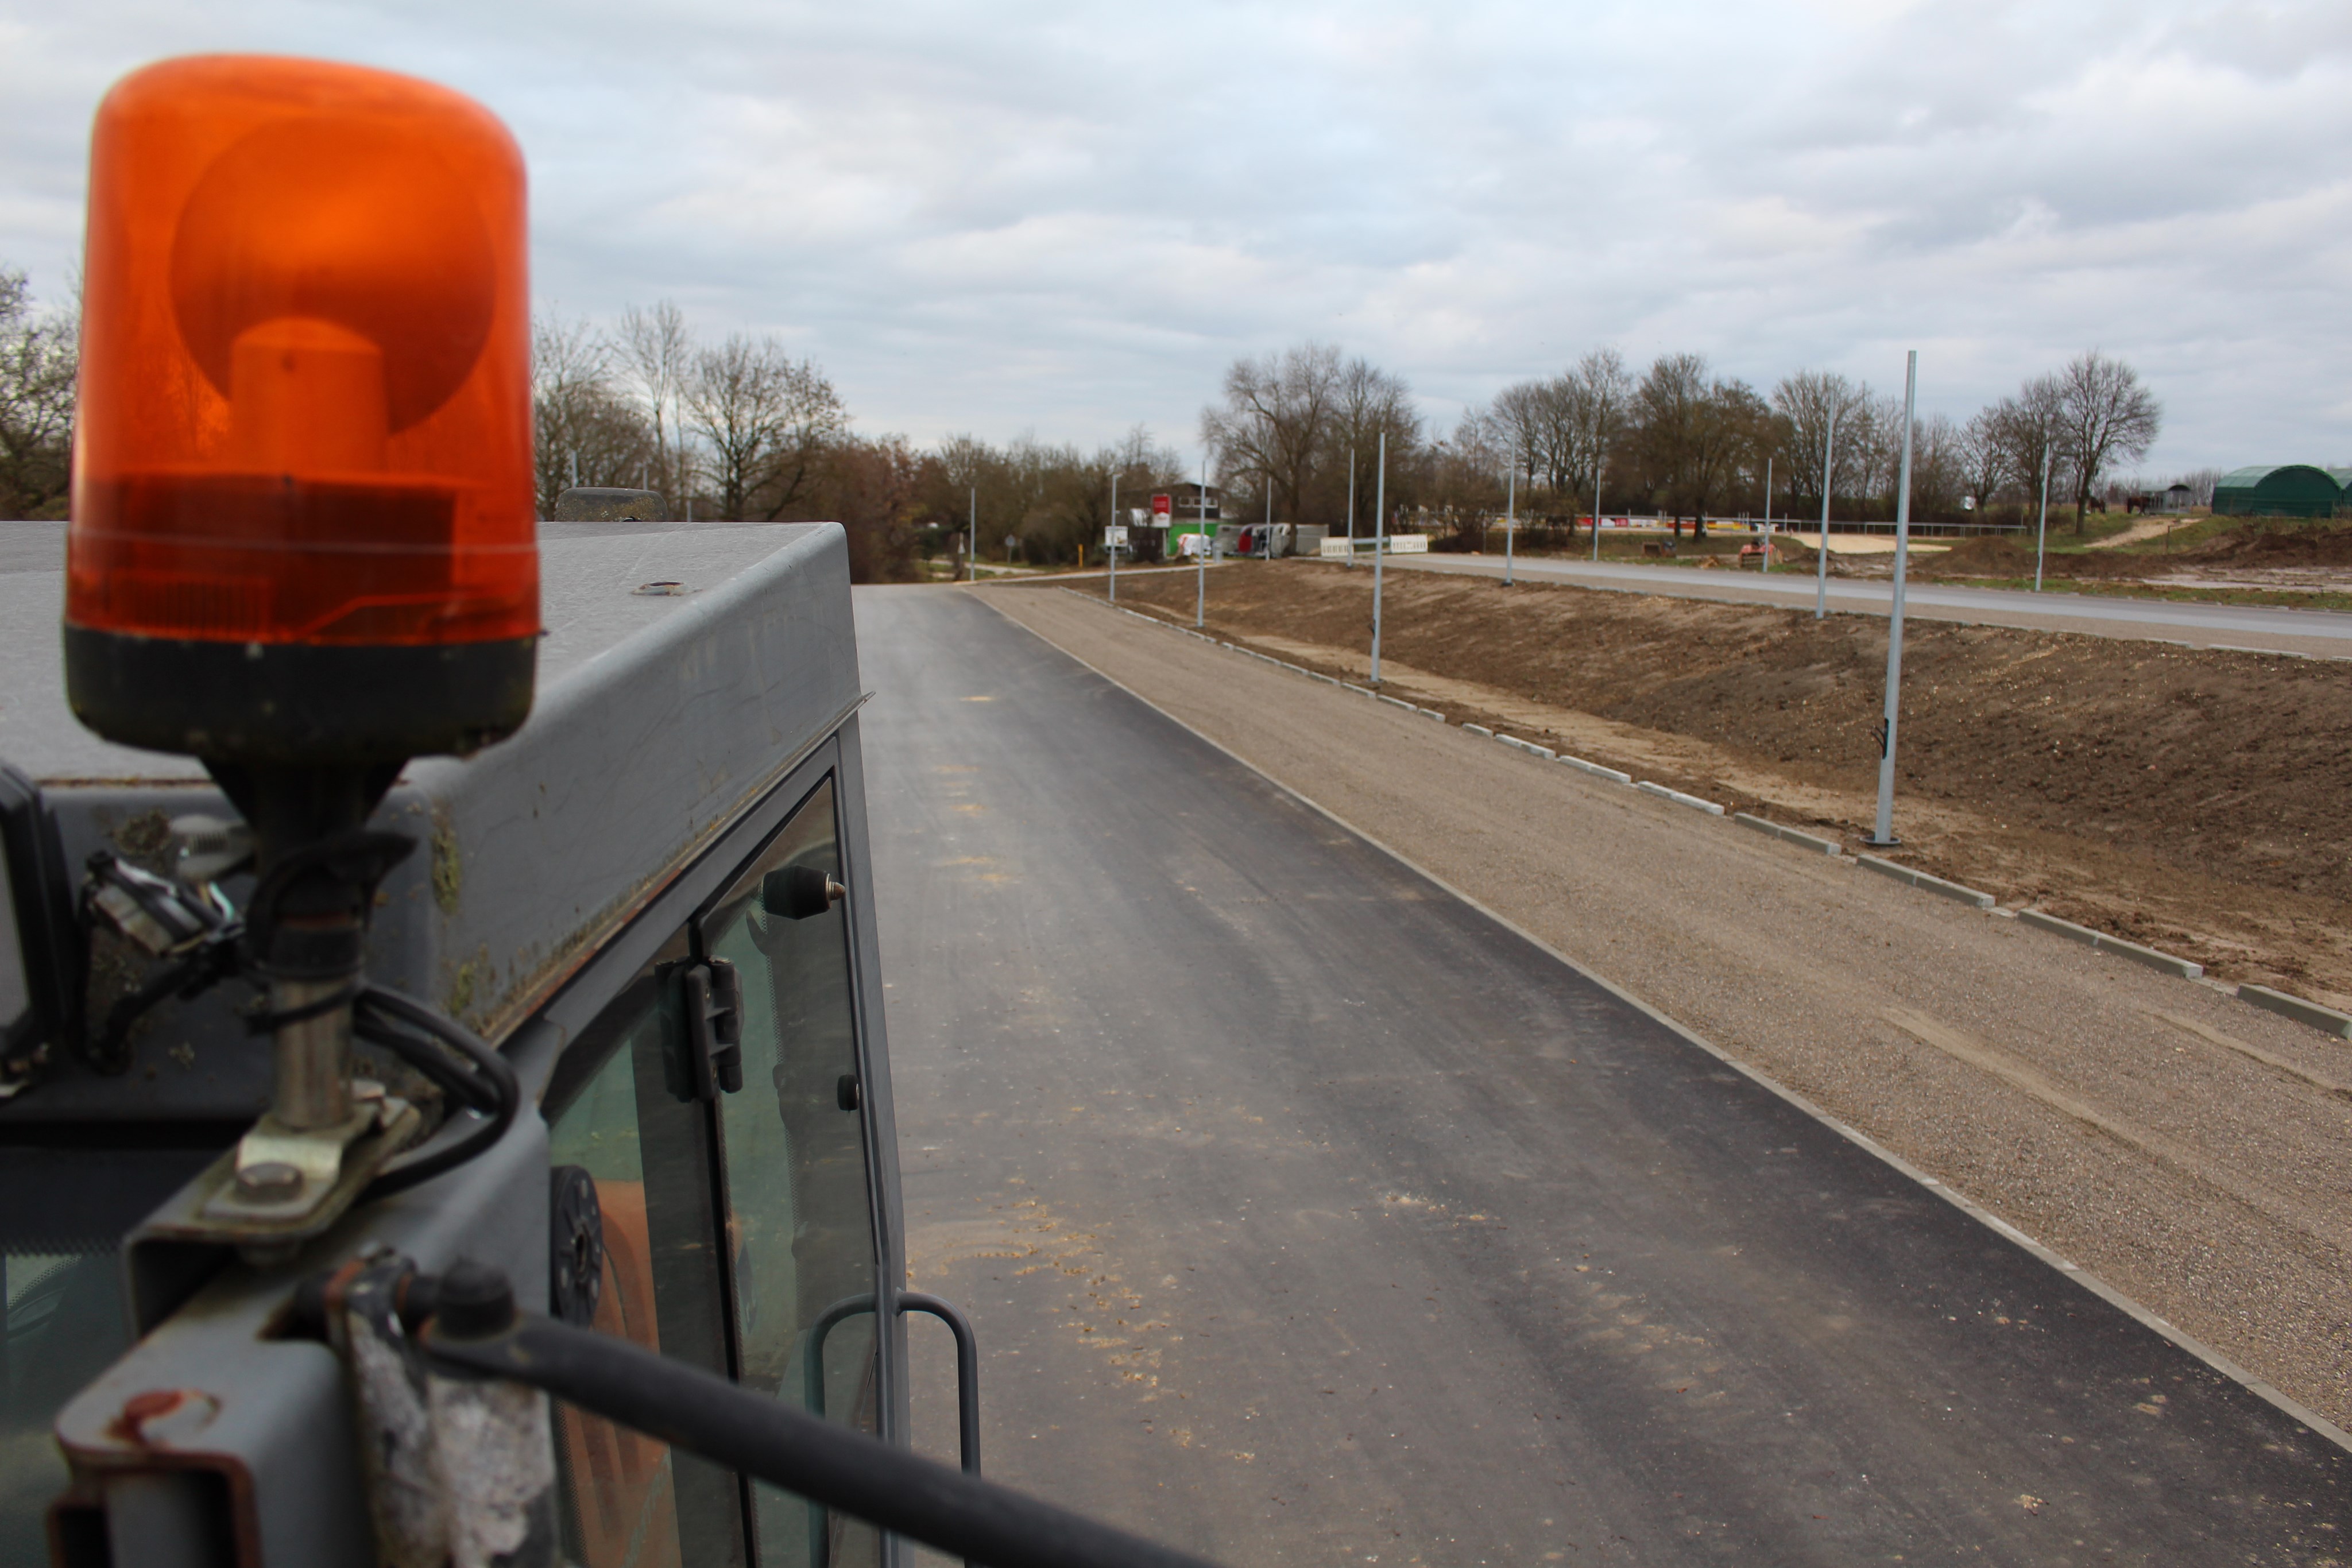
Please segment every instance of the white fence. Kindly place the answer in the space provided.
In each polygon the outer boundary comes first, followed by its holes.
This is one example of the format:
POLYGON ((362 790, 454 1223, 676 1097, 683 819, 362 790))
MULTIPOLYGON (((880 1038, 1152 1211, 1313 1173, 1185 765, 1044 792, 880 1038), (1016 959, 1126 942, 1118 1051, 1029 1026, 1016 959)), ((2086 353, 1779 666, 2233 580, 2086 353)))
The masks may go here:
MULTIPOLYGON (((1346 559, 1352 554, 1372 553, 1380 542, 1371 535, 1362 535, 1353 538, 1327 537, 1320 541, 1319 553, 1322 558, 1346 559)), ((1428 553, 1429 536, 1417 534, 1388 535, 1384 540, 1388 554, 1428 553)))

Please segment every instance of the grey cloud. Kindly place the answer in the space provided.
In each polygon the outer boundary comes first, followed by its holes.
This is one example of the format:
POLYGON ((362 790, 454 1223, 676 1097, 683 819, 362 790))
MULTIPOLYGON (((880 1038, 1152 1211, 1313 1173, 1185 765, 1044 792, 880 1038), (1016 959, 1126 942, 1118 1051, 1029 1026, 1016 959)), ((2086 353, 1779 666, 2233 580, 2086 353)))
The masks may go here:
POLYGON ((775 329, 829 368, 866 428, 1108 440, 1139 420, 1182 440, 1226 361, 1308 336, 1339 340, 1403 372, 1444 410, 1608 341, 1636 358, 1686 346, 1760 383, 1810 363, 1895 382, 1905 345, 1923 347, 1923 399, 1959 413, 2095 341, 2143 365, 2171 410, 2159 465, 2352 455, 2352 411, 2332 389, 2351 342, 2337 322, 2352 201, 2338 168, 2352 115, 2352 16, 2340 5, 1825 0, 1527 4, 1118 6, 1081 0, 952 4, 375 5, 221 0, 212 7, 4 0, 0 31, 0 255, 58 288, 78 243, 83 136, 105 84, 152 56, 213 47, 320 54, 415 71, 480 96, 512 124, 533 162, 536 287, 574 312, 672 296, 707 329, 775 329))

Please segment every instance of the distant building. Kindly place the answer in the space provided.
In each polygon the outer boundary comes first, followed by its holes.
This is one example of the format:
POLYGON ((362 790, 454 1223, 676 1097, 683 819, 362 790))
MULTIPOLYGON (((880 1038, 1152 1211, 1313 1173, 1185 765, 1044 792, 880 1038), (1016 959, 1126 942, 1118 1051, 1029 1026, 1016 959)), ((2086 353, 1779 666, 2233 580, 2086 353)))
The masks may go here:
POLYGON ((2347 502, 2345 483, 2327 469, 2306 465, 2243 467, 2223 476, 2215 486, 2212 509, 2215 515, 2330 517, 2347 502))
POLYGON ((2195 505, 2195 492, 2191 486, 2183 483, 2176 483, 2163 491, 2160 498, 2163 510, 2168 513, 2186 512, 2195 505))

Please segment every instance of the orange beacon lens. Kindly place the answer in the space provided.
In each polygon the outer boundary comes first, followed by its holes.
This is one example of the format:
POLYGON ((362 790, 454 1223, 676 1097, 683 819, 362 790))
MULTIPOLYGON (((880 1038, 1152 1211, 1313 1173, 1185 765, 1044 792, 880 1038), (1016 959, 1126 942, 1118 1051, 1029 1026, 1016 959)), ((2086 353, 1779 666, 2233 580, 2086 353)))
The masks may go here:
POLYGON ((413 78, 352 67, 274 57, 203 57, 164 62, 125 78, 102 102, 93 134, 78 440, 65 612, 69 697, 85 722, 113 739, 229 762, 369 762, 478 747, 517 727, 530 706, 539 620, 529 375, 524 171, 520 152, 498 120, 467 98, 413 78))

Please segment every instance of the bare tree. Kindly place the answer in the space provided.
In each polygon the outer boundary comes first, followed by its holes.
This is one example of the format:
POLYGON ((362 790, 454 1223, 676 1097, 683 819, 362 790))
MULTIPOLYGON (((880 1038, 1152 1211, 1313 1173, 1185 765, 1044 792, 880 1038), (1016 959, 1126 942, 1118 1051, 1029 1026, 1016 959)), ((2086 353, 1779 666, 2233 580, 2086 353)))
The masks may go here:
POLYGON ((2063 496, 2071 483, 2073 461, 2067 435, 2063 389, 2056 376, 2042 376, 2026 382, 2017 395, 2000 401, 1990 413, 2004 455, 2003 460, 2028 508, 2036 505, 2046 465, 2053 491, 2063 496))
POLYGON ((1743 382, 1709 377, 1705 359, 1694 353, 1660 355, 1635 390, 1633 402, 1637 485, 1644 493, 1668 501, 1678 512, 1686 505, 1699 516, 1702 533, 1706 513, 1741 471, 1767 426, 1768 405, 1743 382))
POLYGON ((541 516, 551 515, 556 498, 570 486, 635 486, 654 462, 656 449, 652 425, 615 388, 611 341, 589 321, 550 313, 533 320, 531 365, 533 394, 535 477, 541 516))
POLYGON ((1251 475, 1274 486, 1276 507, 1288 517, 1302 518, 1307 492, 1328 447, 1328 426, 1340 392, 1343 366, 1339 350, 1330 345, 1306 343, 1260 360, 1238 359, 1225 374, 1223 407, 1204 409, 1202 418, 1202 437, 1228 476, 1251 475))
POLYGON ((1541 477, 1556 489, 1564 488, 1565 455, 1560 449, 1565 422, 1559 418, 1562 377, 1518 382, 1505 388, 1494 400, 1490 416, 1502 434, 1513 465, 1532 484, 1541 477))
POLYGON ((1351 461, 1358 474, 1356 522, 1360 531, 1370 531, 1374 492, 1373 473, 1376 449, 1384 435, 1391 462, 1389 497, 1392 507, 1406 504, 1412 494, 1411 464, 1422 438, 1422 424, 1409 384, 1400 376, 1381 370, 1359 356, 1340 366, 1321 470, 1325 479, 1318 489, 1323 501, 1316 514, 1331 526, 1341 526, 1345 514, 1348 476, 1351 461))
POLYGON ((1998 494, 2012 477, 1997 406, 1979 410, 1959 429, 1958 456, 1967 494, 1973 497, 1979 508, 1990 508, 1998 494))
POLYGON ((1784 422, 1779 459, 1790 476, 1790 494, 1820 503, 1822 497, 1859 492, 1871 446, 1867 427, 1874 399, 1869 387, 1832 371, 1801 371, 1782 379, 1774 389, 1770 403, 1784 422), (1823 456, 1832 444, 1829 439, 1833 419, 1836 432, 1831 472, 1823 473, 1823 456))
POLYGON ((1633 395, 1633 381, 1621 353, 1612 347, 1589 351, 1558 381, 1551 406, 1561 429, 1558 443, 1563 458, 1559 476, 1577 498, 1592 493, 1612 450, 1620 444, 1630 420, 1633 395))
POLYGON ((2130 366, 2094 350, 2078 355, 2056 376, 2060 424, 2074 474, 2075 533, 2083 533, 2087 503, 2110 463, 2136 460, 2144 456, 2162 430, 2162 406, 2130 366))
POLYGON ((716 347, 697 352, 680 392, 685 423, 708 444, 720 516, 730 518, 777 518, 809 494, 827 450, 846 433, 848 417, 828 380, 806 359, 795 361, 774 337, 753 339, 738 331, 716 347))
POLYGON ((664 299, 647 310, 633 306, 625 311, 614 347, 618 362, 642 402, 652 427, 656 457, 651 479, 673 498, 687 492, 692 483, 691 462, 686 445, 680 403, 694 368, 693 337, 677 305, 664 299))
POLYGON ((36 311, 24 273, 0 268, 0 515, 18 518, 62 517, 67 503, 76 405, 79 321, 76 308, 36 311))

